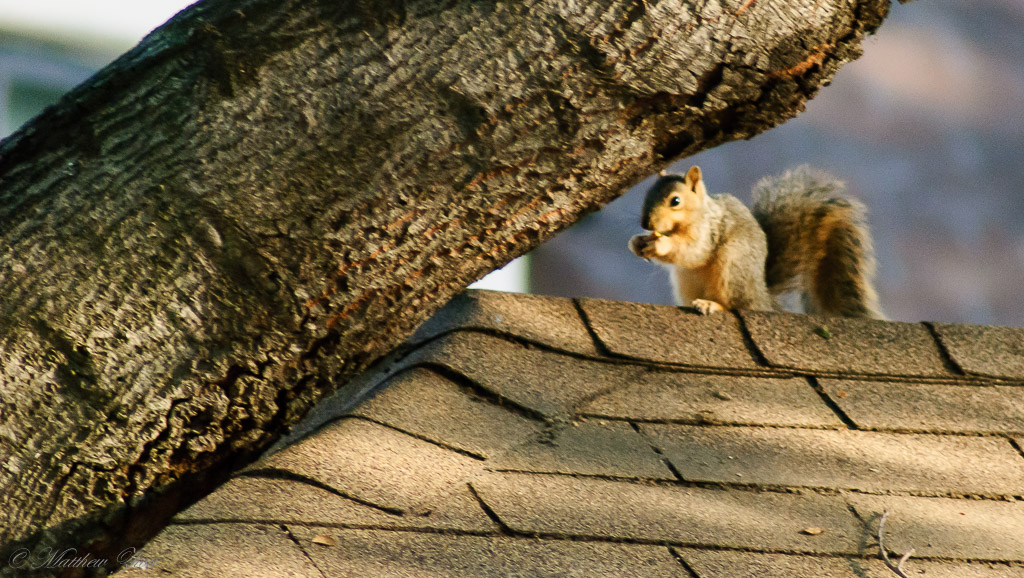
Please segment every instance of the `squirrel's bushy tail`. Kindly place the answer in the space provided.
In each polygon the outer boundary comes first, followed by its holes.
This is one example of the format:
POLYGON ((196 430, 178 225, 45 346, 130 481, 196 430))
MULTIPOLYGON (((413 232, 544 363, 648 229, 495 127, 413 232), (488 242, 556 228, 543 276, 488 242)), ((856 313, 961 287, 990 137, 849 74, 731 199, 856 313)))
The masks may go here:
POLYGON ((859 201, 846 197, 844 184, 824 172, 801 166, 780 176, 763 178, 754 188, 754 215, 767 235, 768 255, 766 266, 766 280, 770 294, 776 295, 796 290, 801 291, 806 312, 840 316, 883 318, 874 287, 875 258, 866 218, 866 207, 859 201))

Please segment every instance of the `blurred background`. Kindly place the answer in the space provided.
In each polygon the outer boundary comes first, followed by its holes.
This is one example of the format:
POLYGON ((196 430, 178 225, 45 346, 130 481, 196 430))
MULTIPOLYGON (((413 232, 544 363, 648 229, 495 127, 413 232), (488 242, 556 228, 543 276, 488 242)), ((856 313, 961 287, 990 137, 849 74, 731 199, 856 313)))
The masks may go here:
MULTIPOLYGON (((844 67, 798 118, 748 141, 728 144, 684 160, 674 169, 682 171, 691 164, 701 164, 711 192, 730 192, 749 203, 751 186, 761 177, 805 162, 827 170, 848 183, 849 190, 869 205, 879 264, 878 285, 884 310, 892 319, 906 321, 928 320, 1024 326, 1024 34, 1024 0, 921 0, 907 5, 894 4, 892 14, 876 36, 866 40, 864 57, 844 67)), ((0 136, 5 136, 190 3, 186 0, 35 0, 31 2, 4 2, 0 9, 0 136)), ((626 248, 628 237, 639 232, 639 210, 649 179, 597 213, 477 285, 561 296, 588 296, 657 303, 672 303, 666 272, 633 256, 626 248)))

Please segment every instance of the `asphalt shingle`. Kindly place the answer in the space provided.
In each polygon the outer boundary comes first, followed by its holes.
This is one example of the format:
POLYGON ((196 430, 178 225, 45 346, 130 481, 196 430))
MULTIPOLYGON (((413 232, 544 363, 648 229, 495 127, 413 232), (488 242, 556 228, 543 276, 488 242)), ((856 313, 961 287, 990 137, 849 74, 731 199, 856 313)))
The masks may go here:
POLYGON ((841 498, 811 493, 754 492, 644 484, 576 477, 511 474, 494 474, 474 480, 473 486, 483 500, 509 528, 520 533, 574 537, 656 541, 733 548, 758 548, 803 552, 851 553, 856 552, 861 529, 841 498), (814 536, 803 531, 809 528, 822 528, 822 532, 814 536))
POLYGON ((784 554, 768 554, 745 552, 711 550, 679 549, 681 556, 696 573, 699 578, 727 578, 746 577, 769 578, 790 578, 796 576, 811 576, 827 578, 859 578, 866 565, 863 560, 838 557, 830 557, 784 554))
POLYGON ((535 440, 513 449, 489 465, 493 468, 544 473, 562 473, 616 477, 662 479, 673 480, 675 477, 645 439, 628 424, 618 422, 604 423, 596 421, 586 421, 563 427, 542 440, 535 440))
POLYGON ((936 333, 953 360, 967 373, 1014 380, 1024 380, 1024 329, 1018 328, 961 324, 933 323, 936 333))
POLYGON ((385 525, 402 517, 339 495, 323 487, 295 480, 247 475, 230 480, 214 492, 175 517, 175 522, 243 522, 276 524, 306 520, 312 523, 341 523, 385 525))
POLYGON ((598 397, 579 410, 584 414, 634 420, 765 425, 844 427, 842 423, 804 378, 774 379, 721 375, 708 375, 658 370, 646 373, 642 380, 598 397))
POLYGON ((402 431, 482 457, 491 457, 536 435, 543 426, 539 421, 530 419, 479 396, 473 391, 426 369, 413 368, 391 379, 378 393, 355 408, 351 414, 386 424, 402 431))
MULTIPOLYGON (((383 509, 397 510, 406 515, 439 515, 442 507, 460 494, 466 494, 465 482, 483 471, 483 462, 384 426, 351 417, 329 425, 300 444, 287 448, 252 466, 249 471, 282 470, 312 479, 345 495, 383 509)), ((467 527, 490 528, 490 521, 479 508, 458 508, 445 514, 459 518, 467 527)))
POLYGON ((914 548, 916 556, 984 560, 1024 560, 1024 502, 1016 501, 1011 502, 988 500, 965 500, 903 496, 883 496, 850 494, 848 499, 860 518, 869 522, 873 531, 877 531, 877 523, 883 511, 889 511, 885 526, 887 548, 902 553, 914 548))
POLYGON ((916 430, 942 432, 982 433, 1024 433, 1024 388, 1017 386, 1000 386, 902 383, 823 379, 819 382, 833 401, 861 428, 899 430, 916 430))
MULTIPOLYGON (((896 576, 880 559, 869 559, 708 550, 680 549, 679 553, 700 578, 735 578, 739 577, 776 578, 810 577, 819 578, 855 578, 896 576)), ((1021 578, 1024 574, 1024 567, 1015 567, 999 564, 922 560, 911 558, 905 564, 904 568, 909 576, 923 576, 927 578, 1021 578)))
POLYGON ((783 369, 823 373, 881 374, 932 377, 948 377, 954 374, 946 367, 938 346, 927 327, 921 324, 879 321, 868 319, 830 317, 741 310, 740 314, 754 342, 770 364, 783 369))
POLYGON ((686 480, 693 481, 852 489, 875 492, 893 491, 993 495, 1024 495, 1024 462, 1006 439, 991 437, 953 436, 781 428, 709 427, 682 425, 642 424, 641 430, 650 436, 686 480))
POLYGON ((320 576, 319 571, 283 529, 277 526, 254 524, 228 523, 199 525, 170 525, 137 554, 136 560, 148 563, 147 567, 132 568, 126 574, 134 576, 169 575, 186 578, 217 576, 258 576, 270 578, 292 578, 298 576, 320 576))
POLYGON ((575 542, 489 536, 450 535, 430 533, 383 532, 371 530, 340 530, 332 528, 289 527, 326 576, 361 576, 378 578, 420 576, 480 577, 627 577, 672 576, 687 577, 687 572, 674 558, 666 547, 642 545, 575 542), (312 539, 317 536, 333 537, 337 543, 332 546, 313 544, 312 539))
POLYGON ((576 406, 599 394, 641 379, 644 368, 580 359, 486 335, 467 333, 457 333, 443 338, 427 347, 418 359, 420 363, 436 364, 456 372, 492 394, 549 417, 571 413, 576 406))
POLYGON ((700 367, 757 369, 759 365, 747 347, 737 319, 731 314, 704 316, 692 311, 674 307, 618 302, 587 298, 578 300, 594 332, 604 346, 615 355, 647 361, 700 367))
POLYGON ((422 342, 455 329, 477 329, 511 334, 558 349, 586 355, 597 355, 596 347, 575 306, 571 300, 532 295, 512 294, 494 291, 472 290, 456 296, 436 314, 419 328, 410 341, 415 343, 422 342))
POLYGON ((380 528, 491 531, 497 528, 465 486, 454 489, 435 507, 414 512, 387 511, 364 504, 312 483, 257 475, 246 475, 229 480, 226 484, 175 517, 174 521, 183 523, 216 522, 245 522, 279 524, 288 523, 371 526, 380 528))

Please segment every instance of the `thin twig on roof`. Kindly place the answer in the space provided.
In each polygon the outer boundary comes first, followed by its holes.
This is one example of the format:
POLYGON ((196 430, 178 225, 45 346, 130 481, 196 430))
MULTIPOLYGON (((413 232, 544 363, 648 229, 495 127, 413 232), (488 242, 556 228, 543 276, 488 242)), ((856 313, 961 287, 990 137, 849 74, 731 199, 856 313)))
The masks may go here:
POLYGON ((884 526, 889 513, 888 510, 883 510, 882 514, 879 520, 877 533, 879 549, 884 562, 889 569, 902 578, 909 578, 903 568, 904 563, 909 559, 914 552, 914 549, 909 550, 900 558, 898 562, 894 564, 890 559, 887 551, 884 545, 884 526))

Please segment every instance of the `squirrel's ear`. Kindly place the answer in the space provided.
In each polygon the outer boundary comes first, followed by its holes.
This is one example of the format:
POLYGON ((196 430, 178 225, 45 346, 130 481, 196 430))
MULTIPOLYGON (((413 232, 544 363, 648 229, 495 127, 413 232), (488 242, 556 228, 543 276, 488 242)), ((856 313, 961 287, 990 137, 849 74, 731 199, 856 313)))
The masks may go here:
POLYGON ((692 166, 687 172, 684 179, 686 185, 692 190, 696 190, 698 185, 701 183, 702 177, 701 169, 697 166, 692 166))
POLYGON ((664 177, 669 175, 667 169, 663 169, 657 174, 661 177, 664 177))

